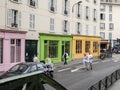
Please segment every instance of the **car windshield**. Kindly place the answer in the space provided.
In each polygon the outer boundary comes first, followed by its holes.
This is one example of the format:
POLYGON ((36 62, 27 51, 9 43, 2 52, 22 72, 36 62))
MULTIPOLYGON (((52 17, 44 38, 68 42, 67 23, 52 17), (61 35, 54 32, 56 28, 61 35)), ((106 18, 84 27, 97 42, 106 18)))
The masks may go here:
POLYGON ((16 73, 18 72, 21 73, 25 72, 28 67, 27 65, 23 64, 18 64, 14 66, 7 72, 16 73))

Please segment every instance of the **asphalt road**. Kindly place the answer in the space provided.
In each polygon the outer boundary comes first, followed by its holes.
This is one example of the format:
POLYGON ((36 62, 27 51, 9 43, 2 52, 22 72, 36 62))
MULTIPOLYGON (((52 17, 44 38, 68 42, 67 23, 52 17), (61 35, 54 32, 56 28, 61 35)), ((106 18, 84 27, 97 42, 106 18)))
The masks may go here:
MULTIPOLYGON (((120 56, 119 54, 115 54, 114 53, 113 58, 107 58, 106 60, 102 61, 94 62, 93 65, 93 70, 88 71, 82 68, 84 67, 82 65, 78 65, 78 63, 76 67, 75 63, 73 66, 67 67, 61 70, 57 69, 56 71, 55 69, 54 77, 55 75, 54 79, 56 80, 64 86, 69 90, 88 90, 86 89, 95 83, 102 79, 106 76, 109 75, 116 70, 120 68, 120 56)), ((54 90, 53 88, 48 86, 49 85, 45 85, 46 89, 47 90, 54 90)))

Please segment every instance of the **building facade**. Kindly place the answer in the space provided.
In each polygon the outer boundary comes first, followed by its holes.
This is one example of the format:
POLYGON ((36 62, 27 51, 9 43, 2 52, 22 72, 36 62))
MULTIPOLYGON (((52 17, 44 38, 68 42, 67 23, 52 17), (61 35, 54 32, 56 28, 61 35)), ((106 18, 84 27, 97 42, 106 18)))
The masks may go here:
POLYGON ((119 28, 120 28, 119 22, 120 18, 119 17, 120 15, 119 10, 120 4, 120 0, 101 0, 100 13, 100 35, 102 39, 102 42, 101 47, 104 48, 108 48, 109 46, 110 40, 112 44, 112 46, 113 46, 117 44, 117 38, 120 38, 120 33, 118 32, 120 32, 119 28))
MULTIPOLYGON (((6 30, 21 31, 25 31, 27 32, 25 36, 25 61, 29 62, 32 61, 34 54, 38 54, 39 58, 40 59, 44 59, 49 56, 51 57, 48 52, 49 49, 44 48, 47 50, 47 54, 43 56, 44 55, 40 55, 44 52, 43 48, 40 47, 45 44, 46 46, 48 45, 49 46, 51 38, 56 37, 57 34, 59 38, 57 39, 56 39, 58 44, 61 48, 62 49, 62 43, 67 43, 66 39, 68 39, 69 43, 70 43, 70 50, 75 50, 74 49, 72 49, 71 39, 71 36, 68 38, 69 35, 75 34, 78 35, 95 36, 99 36, 99 15, 100 9, 99 11, 100 5, 100 1, 98 0, 82 0, 82 3, 77 3, 80 1, 78 0, 40 0, 42 1, 36 0, 4 0, 0 1, 0 8, 1 12, 0 15, 1 17, 0 18, 2 22, 0 24, 0 28, 6 30), (43 35, 39 33, 45 33, 43 35), (43 38, 44 36, 45 38, 43 39, 40 38, 43 38), (65 42, 63 39, 64 36, 65 42), (46 38, 48 39, 46 42, 46 38), (47 43, 47 44, 44 43, 47 42, 47 43), (59 39, 61 38, 62 40, 59 39), (45 35, 46 33, 46 37, 45 35)), ((57 54, 59 55, 58 60, 61 56, 63 52, 64 51, 61 50, 62 52, 57 54)), ((72 54, 71 52, 73 51, 70 51, 70 58, 72 58, 72 54)), ((52 59, 56 62, 61 61, 61 60, 56 61, 56 60, 52 59)))

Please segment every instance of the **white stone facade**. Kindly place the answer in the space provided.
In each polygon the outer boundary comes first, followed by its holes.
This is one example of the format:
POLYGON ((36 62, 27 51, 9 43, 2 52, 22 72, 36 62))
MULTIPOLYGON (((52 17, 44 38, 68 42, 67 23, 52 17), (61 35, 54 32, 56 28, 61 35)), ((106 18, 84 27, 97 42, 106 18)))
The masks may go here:
POLYGON ((101 8, 102 10, 100 12, 100 18, 104 18, 101 20, 100 19, 100 24, 103 23, 101 24, 105 24, 104 25, 100 25, 101 28, 100 29, 100 33, 102 33, 101 37, 102 35, 102 40, 108 40, 108 42, 111 38, 112 42, 112 46, 116 44, 116 43, 117 38, 120 38, 120 29, 119 31, 120 25, 119 26, 120 16, 119 10, 120 6, 120 0, 111 0, 107 1, 105 0, 101 0, 101 8))
POLYGON ((74 4, 79 2, 79 0, 57 0, 53 0, 53 3, 52 5, 51 2, 52 0, 1 0, 0 3, 0 12, 1 10, 0 17, 1 22, 0 24, 0 28, 5 29, 18 30, 27 31, 26 38, 27 39, 31 39, 38 40, 38 37, 39 33, 46 33, 65 34, 79 34, 84 35, 99 36, 99 13, 100 1, 98 0, 82 0, 82 3, 80 3, 79 14, 80 14, 78 18, 77 17, 78 9, 77 4, 74 4), (63 14, 64 12, 63 8, 65 8, 65 1, 66 1, 66 7, 67 15, 63 14), (51 5, 54 7, 54 11, 52 7, 52 9, 53 11, 50 10, 50 5, 51 5), (88 16, 86 20, 86 12, 88 12, 87 14, 88 16), (86 6, 88 9, 88 11, 86 11, 86 6), (95 16, 94 15, 94 8, 95 10, 95 16), (68 31, 64 30, 65 27, 67 30, 68 31), (66 26, 63 24, 67 23, 66 26), (79 29, 79 32, 76 31, 79 29), (74 10, 72 13, 72 9, 74 10), (66 20, 66 22, 63 21, 66 20), (51 22, 51 27, 50 25, 51 22), (76 24, 79 23, 78 25, 76 24), (80 25, 79 27, 77 26, 80 25), (95 18, 94 20, 94 16, 95 18), (30 2, 31 1, 33 2, 30 2), (35 1, 37 2, 34 2, 35 1), (17 17, 14 17, 15 16, 17 17))

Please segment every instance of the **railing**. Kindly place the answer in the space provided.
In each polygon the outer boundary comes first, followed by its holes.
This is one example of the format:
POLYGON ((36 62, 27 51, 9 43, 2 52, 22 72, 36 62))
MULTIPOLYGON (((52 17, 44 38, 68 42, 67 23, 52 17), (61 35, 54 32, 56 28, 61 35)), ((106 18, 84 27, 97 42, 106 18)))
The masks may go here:
POLYGON ((103 79, 93 85, 86 90, 107 90, 115 81, 116 83, 116 80, 120 79, 120 69, 118 70, 117 70, 108 76, 107 76, 103 79))
POLYGON ((49 84, 49 85, 57 90, 67 90, 67 89, 56 81, 45 74, 40 72, 41 71, 37 71, 37 72, 30 73, 28 74, 22 75, 11 77, 5 79, 1 79, 0 82, 0 90, 20 90, 24 88, 24 90, 45 90, 45 86, 44 88, 43 84, 49 84))

